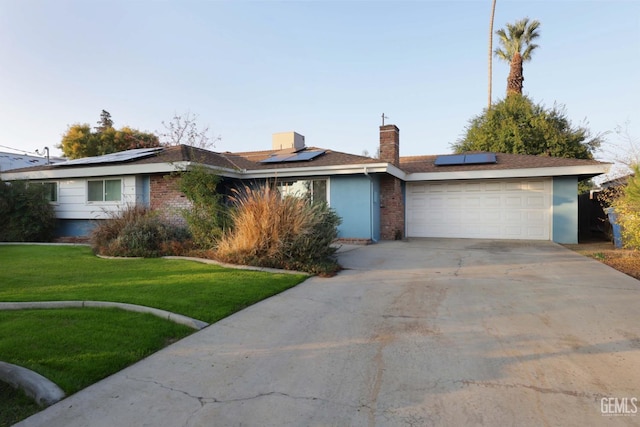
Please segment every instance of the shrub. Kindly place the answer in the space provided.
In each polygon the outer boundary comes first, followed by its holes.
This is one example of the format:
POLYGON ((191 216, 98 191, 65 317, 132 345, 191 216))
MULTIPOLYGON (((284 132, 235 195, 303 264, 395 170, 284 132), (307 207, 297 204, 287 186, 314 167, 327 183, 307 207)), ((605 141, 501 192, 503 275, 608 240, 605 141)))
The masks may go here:
POLYGON ((53 207, 46 198, 47 191, 44 186, 36 184, 29 184, 23 181, 14 181, 10 183, 0 181, 0 222, 0 241, 39 242, 46 242, 52 240, 55 227, 55 215, 53 207))
POLYGON ((162 222, 156 213, 147 208, 134 206, 127 209, 109 219, 100 222, 93 230, 91 234, 91 242, 94 252, 104 255, 113 256, 144 257, 156 257, 166 255, 179 255, 189 249, 188 234, 186 230, 162 222))
POLYGON ((221 194, 216 190, 222 178, 203 166, 196 166, 189 170, 179 172, 180 176, 179 185, 180 190, 189 200, 192 206, 188 209, 183 209, 182 214, 187 223, 195 245, 203 250, 215 247, 223 232, 227 221, 227 210, 221 194))
POLYGON ((318 274, 333 274, 339 267, 333 256, 336 249, 330 245, 337 238, 337 227, 341 221, 337 214, 324 203, 310 204, 304 199, 292 196, 282 198, 277 189, 267 186, 255 188, 245 187, 243 192, 236 192, 232 199, 237 207, 229 213, 234 227, 222 237, 218 244, 216 255, 219 259, 227 262, 306 271, 318 274))
POLYGON ((616 210, 617 221, 620 225, 623 245, 628 248, 636 249, 640 248, 640 167, 636 166, 633 169, 634 175, 630 176, 628 181, 621 195, 611 202, 611 206, 616 210))

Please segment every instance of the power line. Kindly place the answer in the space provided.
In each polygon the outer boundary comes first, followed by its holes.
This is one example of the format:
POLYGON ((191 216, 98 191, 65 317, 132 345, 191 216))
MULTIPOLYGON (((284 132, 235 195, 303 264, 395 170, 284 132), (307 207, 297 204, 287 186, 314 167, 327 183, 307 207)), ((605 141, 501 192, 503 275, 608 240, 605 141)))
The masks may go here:
POLYGON ((32 155, 42 157, 41 155, 40 155, 36 152, 31 152, 2 145, 0 145, 0 148, 3 148, 12 150, 17 151, 23 154, 28 155, 32 155))

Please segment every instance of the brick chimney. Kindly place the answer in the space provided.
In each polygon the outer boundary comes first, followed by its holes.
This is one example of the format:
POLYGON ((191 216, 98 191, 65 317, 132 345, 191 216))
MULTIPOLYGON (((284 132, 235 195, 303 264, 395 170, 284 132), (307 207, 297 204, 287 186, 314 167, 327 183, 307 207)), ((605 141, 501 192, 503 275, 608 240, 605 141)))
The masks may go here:
POLYGON ((399 168, 399 128, 392 124, 390 125, 386 125, 380 126, 380 144, 379 148, 380 152, 380 160, 390 163, 399 168))
MULTIPOLYGON (((396 240, 404 238, 405 218, 405 210, 401 180, 391 175, 384 174, 380 178, 380 211, 381 239, 386 240, 396 240)), ((380 127, 380 160, 399 167, 399 130, 397 126, 393 125, 384 125, 380 127)))

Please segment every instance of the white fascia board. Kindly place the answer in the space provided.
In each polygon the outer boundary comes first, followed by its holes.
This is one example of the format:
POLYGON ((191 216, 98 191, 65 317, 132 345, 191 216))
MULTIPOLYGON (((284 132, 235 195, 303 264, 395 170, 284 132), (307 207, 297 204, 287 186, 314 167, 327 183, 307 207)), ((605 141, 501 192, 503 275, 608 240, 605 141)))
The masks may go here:
POLYGON ((254 170, 250 170, 242 171, 240 178, 247 179, 254 179, 278 177, 321 176, 374 173, 391 173, 389 169, 391 165, 387 163, 377 163, 373 164, 359 164, 334 166, 306 167, 276 169, 254 170))
POLYGON ((156 163, 137 165, 126 165, 104 166, 64 168, 52 168, 47 170, 27 171, 13 172, 9 171, 2 174, 2 179, 13 180, 54 179, 83 178, 101 176, 119 176, 143 174, 156 173, 167 173, 175 171, 186 166, 186 162, 178 162, 174 163, 156 163))
MULTIPOLYGON (((182 161, 171 163, 157 163, 130 165, 104 166, 82 167, 58 169, 54 168, 46 170, 13 172, 8 171, 0 175, 3 180, 28 180, 84 178, 110 176, 119 176, 162 173, 169 173, 181 170, 188 169, 193 163, 182 161)), ((228 169, 223 169, 217 168, 222 175, 233 174, 238 172, 228 169)))
MULTIPOLYGON (((54 168, 46 170, 14 172, 10 171, 0 174, 3 180, 33 180, 81 178, 162 173, 169 173, 180 170, 184 170, 199 163, 182 161, 173 163, 155 163, 136 165, 97 166, 59 169, 54 168)), ((204 165, 215 171, 222 176, 240 179, 253 179, 279 177, 317 176, 377 173, 388 173, 402 179, 406 176, 403 171, 388 163, 376 163, 372 164, 360 164, 312 167, 308 166, 292 168, 256 170, 237 170, 204 165)))
POLYGON ((451 172, 439 172, 417 173, 407 174, 405 180, 409 182, 424 181, 459 180, 500 178, 516 178, 537 177, 560 176, 595 175, 605 174, 609 171, 611 164, 602 164, 600 165, 587 165, 573 166, 553 167, 531 168, 496 170, 453 171, 451 172))

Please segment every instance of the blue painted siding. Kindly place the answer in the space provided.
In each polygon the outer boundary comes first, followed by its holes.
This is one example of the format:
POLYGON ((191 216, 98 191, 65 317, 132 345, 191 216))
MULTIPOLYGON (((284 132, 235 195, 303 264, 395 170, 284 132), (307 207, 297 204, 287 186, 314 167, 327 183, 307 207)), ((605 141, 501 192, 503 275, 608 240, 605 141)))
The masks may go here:
POLYGON ((54 234, 57 237, 85 237, 89 235, 95 226, 98 220, 67 219, 56 219, 56 226, 54 234))
POLYGON ((378 176, 371 176, 371 180, 372 202, 371 206, 372 212, 372 241, 380 241, 380 214, 380 182, 378 176))
POLYGON ((557 243, 570 244, 578 243, 578 202, 577 191, 578 193, 577 177, 553 177, 553 193, 552 240, 557 243))
POLYGON ((334 176, 330 178, 330 205, 342 219, 342 223, 339 227, 339 237, 378 240, 380 236, 379 185, 377 177, 362 175, 358 176, 334 176))

